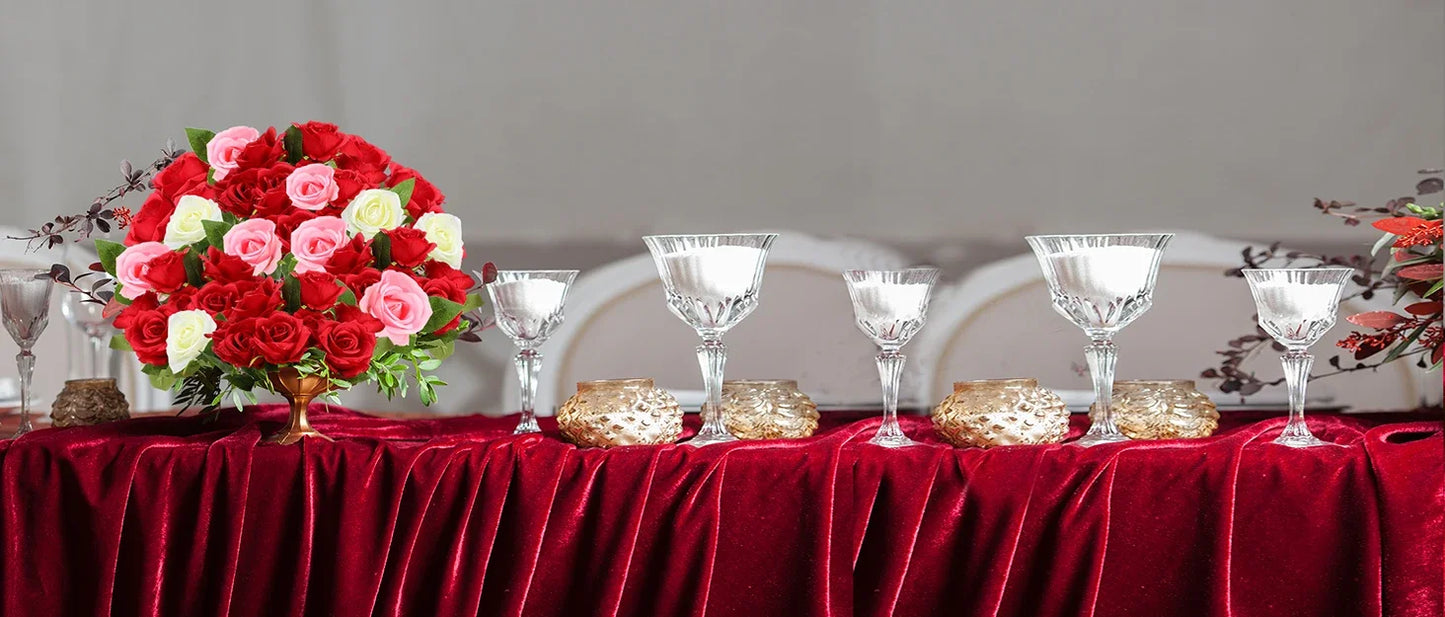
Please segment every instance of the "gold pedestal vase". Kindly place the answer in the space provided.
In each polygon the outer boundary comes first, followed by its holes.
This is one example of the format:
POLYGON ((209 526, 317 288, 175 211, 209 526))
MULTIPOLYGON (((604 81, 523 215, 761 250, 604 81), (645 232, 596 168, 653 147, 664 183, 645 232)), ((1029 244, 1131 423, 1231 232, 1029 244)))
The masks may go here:
POLYGON ((286 398, 290 407, 290 414, 287 423, 278 433, 265 437, 261 442, 268 444, 291 445, 299 442, 308 437, 319 438, 329 441, 334 440, 310 427, 307 417, 307 409, 313 398, 331 392, 334 388, 328 379, 319 375, 300 375, 295 368, 288 368, 278 371, 272 371, 268 375, 272 388, 286 398))

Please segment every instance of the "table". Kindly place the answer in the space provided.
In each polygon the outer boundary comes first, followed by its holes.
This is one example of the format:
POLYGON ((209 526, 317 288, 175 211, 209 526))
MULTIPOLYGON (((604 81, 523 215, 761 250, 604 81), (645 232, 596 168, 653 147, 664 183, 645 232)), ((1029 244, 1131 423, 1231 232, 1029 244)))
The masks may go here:
MULTIPOLYGON (((514 418, 463 417, 401 421, 317 406, 311 421, 339 441, 259 447, 260 436, 278 428, 285 414, 274 406, 227 414, 210 424, 188 417, 146 417, 99 427, 43 430, 0 446, 0 611, 5 615, 1063 615, 1224 616, 1441 615, 1445 544, 1444 447, 1440 412, 1310 416, 1313 432, 1344 447, 1293 450, 1267 443, 1285 423, 1278 413, 1226 412, 1220 434, 1204 440, 1117 444, 1085 449, 1068 445, 957 449, 938 442, 924 417, 902 417, 906 433, 928 445, 889 451, 864 443, 879 422, 872 414, 827 414, 819 434, 807 440, 754 442, 698 449, 678 446, 578 449, 561 441, 547 419, 543 435, 510 436, 514 418)), ((1075 416, 1070 437, 1081 435, 1086 419, 1075 416)))

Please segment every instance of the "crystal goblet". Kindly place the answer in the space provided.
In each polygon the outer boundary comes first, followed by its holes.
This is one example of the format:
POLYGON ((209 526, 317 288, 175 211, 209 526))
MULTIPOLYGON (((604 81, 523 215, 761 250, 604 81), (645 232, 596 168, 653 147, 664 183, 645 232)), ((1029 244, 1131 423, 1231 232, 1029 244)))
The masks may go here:
POLYGON ((659 273, 670 311, 695 330, 703 340, 697 351, 707 397, 701 409, 703 426, 695 437, 683 443, 698 446, 737 441, 727 430, 722 416, 721 393, 727 351, 720 338, 756 309, 768 250, 778 234, 754 234, 666 235, 644 237, 659 273))
POLYGON ((35 357, 30 351, 47 326, 53 283, 48 270, 26 269, 0 269, 0 309, 5 327, 21 350, 16 357, 21 383, 21 414, 20 425, 13 437, 17 438, 32 430, 29 414, 32 381, 35 357))
POLYGON ((1274 443, 1294 447, 1309 447, 1329 444, 1312 435, 1304 420, 1305 393, 1313 358, 1307 350, 1335 324, 1338 305, 1342 291, 1354 270, 1350 268, 1330 267, 1311 269, 1244 269, 1243 273, 1250 287, 1256 306, 1260 326, 1287 350, 1281 356, 1289 397, 1289 420, 1284 430, 1274 443))
POLYGON ((71 326, 81 331, 89 344, 88 357, 88 365, 84 370, 87 374, 81 374, 73 370, 71 378, 104 378, 109 376, 111 351, 108 343, 113 333, 110 321, 104 314, 105 304, 90 299, 84 294, 73 292, 64 294, 61 305, 62 314, 71 326))
POLYGON ((510 338, 519 349, 515 362, 520 384, 521 417, 513 434, 535 433, 540 431, 535 415, 534 403, 542 355, 537 350, 551 335, 563 321, 563 309, 567 292, 578 273, 576 270, 526 271, 498 271, 496 280, 486 286, 493 305, 497 327, 510 338))
POLYGON ((903 433, 897 419, 898 394, 905 358, 899 351, 924 325, 931 292, 940 272, 934 268, 913 268, 902 270, 850 270, 843 273, 853 305, 856 326, 878 346, 879 350, 876 360, 883 392, 884 418, 870 443, 886 447, 901 447, 918 444, 903 433))
POLYGON ((1112 392, 1117 354, 1113 339, 1114 335, 1145 312, 1151 305, 1159 265, 1164 249, 1174 234, 1060 235, 1027 236, 1027 240, 1035 253, 1048 284, 1054 310, 1085 331, 1092 342, 1084 349, 1091 374, 1098 414, 1085 435, 1074 443, 1084 446, 1129 440, 1114 424, 1112 412, 1112 392))

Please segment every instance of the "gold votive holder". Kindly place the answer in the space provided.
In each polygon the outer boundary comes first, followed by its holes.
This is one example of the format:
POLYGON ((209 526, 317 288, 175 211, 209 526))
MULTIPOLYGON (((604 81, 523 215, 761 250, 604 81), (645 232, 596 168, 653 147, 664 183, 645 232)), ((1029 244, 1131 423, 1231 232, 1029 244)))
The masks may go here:
MULTIPOLYGON (((1116 380, 1113 389, 1112 401, 1113 421, 1121 432, 1132 439, 1151 440, 1207 437, 1217 429, 1219 416, 1216 406, 1206 395, 1198 391, 1194 380, 1116 380)), ((1096 406, 1090 406, 1091 419, 1097 416, 1096 406)))
POLYGON ((974 446, 984 448, 997 446, 1057 443, 1063 439, 1068 429, 1068 411, 1063 400, 1052 391, 1042 387, 1033 378, 1016 378, 955 382, 954 391, 933 410, 931 415, 935 430, 944 440, 961 447, 974 446))
POLYGON ((116 380, 111 378, 67 380, 63 389, 53 402, 51 411, 52 427, 67 427, 92 425, 119 420, 128 419, 130 406, 123 392, 117 387, 116 380))
POLYGON ((721 393, 725 425, 729 432, 740 439, 778 439, 811 437, 818 427, 819 415, 816 404, 805 394, 799 390, 796 380, 777 379, 773 380, 724 380, 721 393))
POLYGON ((612 446, 661 444, 674 443, 681 433, 683 413, 675 398, 665 390, 655 387, 654 380, 647 378, 579 381, 576 393, 559 408, 556 418, 563 437, 578 446, 607 448, 612 446))

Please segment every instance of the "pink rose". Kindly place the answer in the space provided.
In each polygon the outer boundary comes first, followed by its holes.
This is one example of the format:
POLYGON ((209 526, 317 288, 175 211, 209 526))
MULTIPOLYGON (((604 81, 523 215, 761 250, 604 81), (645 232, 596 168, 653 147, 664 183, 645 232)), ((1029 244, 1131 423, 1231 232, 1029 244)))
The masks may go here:
POLYGON ((367 288, 358 304, 359 308, 379 320, 384 328, 377 336, 389 338, 396 345, 408 345, 410 335, 420 332, 432 315, 429 296, 411 276, 397 270, 387 270, 382 273, 379 281, 367 288))
POLYGON ((332 216, 316 217, 302 223, 291 233, 291 250, 298 262, 295 270, 297 274, 316 271, 325 271, 325 267, 338 248, 349 244, 351 239, 348 234, 346 224, 342 219, 332 216))
POLYGON ((223 237, 223 250, 225 254, 235 256, 253 267, 253 275, 270 274, 274 272, 283 254, 281 238, 277 235, 275 222, 264 219, 250 219, 242 222, 232 227, 223 237))
POLYGON ((115 260, 116 278, 121 284, 121 295, 128 299, 134 300, 145 293, 154 290, 146 278, 150 262, 157 257, 173 251, 163 243, 151 241, 139 243, 125 249, 115 260))
POLYGON ((214 169, 213 178, 218 181, 222 179, 228 174, 238 168, 237 158, 242 150, 248 145, 260 137, 259 131, 255 128, 244 126, 236 126, 224 130, 214 135, 206 146, 207 163, 214 169))
POLYGON ((286 179, 286 193, 295 207, 311 211, 321 210, 338 197, 339 187, 334 178, 335 169, 323 164, 315 163, 296 168, 286 179))

